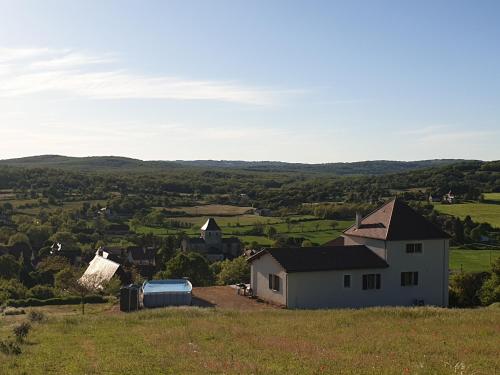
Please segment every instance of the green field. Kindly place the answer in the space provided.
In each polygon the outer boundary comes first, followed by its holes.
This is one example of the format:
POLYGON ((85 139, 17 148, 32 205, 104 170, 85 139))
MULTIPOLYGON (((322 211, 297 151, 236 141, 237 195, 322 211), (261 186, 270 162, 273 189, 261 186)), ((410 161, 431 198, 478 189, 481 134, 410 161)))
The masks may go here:
MULTIPOLYGON (((65 315, 59 306, 45 323, 35 324, 21 355, 11 356, 0 355, 0 374, 211 374, 407 374, 493 374, 500 372, 500 359, 498 352, 500 329, 500 309, 486 308, 468 310, 429 308, 374 308, 358 310, 339 310, 297 311, 289 310, 239 311, 192 307, 149 310, 128 314, 107 311, 101 306, 88 307, 92 312, 82 317, 69 310, 65 315)), ((20 317, 1 317, 0 322, 0 337, 5 338, 15 322, 26 318, 20 317)))
MULTIPOLYGON (((318 219, 310 215, 292 215, 287 218, 292 221, 288 224, 284 218, 274 217, 264 217, 256 215, 244 214, 245 215, 227 216, 213 216, 222 230, 225 237, 238 237, 243 242, 248 244, 255 241, 260 245, 271 245, 274 241, 263 235, 259 236, 247 234, 256 224, 262 224, 265 230, 268 226, 272 226, 276 229, 278 234, 296 237, 302 237, 316 244, 322 244, 340 235, 342 231, 352 224, 352 221, 340 220, 328 220, 318 219), (332 222, 336 222, 337 226, 334 230, 332 227, 332 222)), ((200 232, 200 228, 210 216, 199 216, 197 217, 174 217, 170 219, 193 224, 192 228, 182 229, 142 226, 136 228, 137 233, 153 233, 157 235, 169 235, 176 234, 183 230, 188 236, 198 236, 200 232)))
POLYGON ((493 262, 500 257, 500 249, 492 250, 474 250, 450 249, 449 265, 451 270, 462 270, 468 272, 474 272, 491 271, 491 262, 493 262))
POLYGON ((500 204, 496 203, 468 203, 446 204, 436 203, 434 206, 436 210, 442 213, 452 215, 464 219, 468 214, 476 222, 486 222, 495 227, 500 227, 500 204))
POLYGON ((486 201, 500 202, 500 193, 484 193, 484 197, 486 201))

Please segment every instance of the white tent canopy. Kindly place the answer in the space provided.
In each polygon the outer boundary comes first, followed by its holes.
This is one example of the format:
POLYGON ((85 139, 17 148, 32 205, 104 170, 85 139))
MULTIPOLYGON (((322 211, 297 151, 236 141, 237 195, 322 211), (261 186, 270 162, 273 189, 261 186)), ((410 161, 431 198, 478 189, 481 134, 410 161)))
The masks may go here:
POLYGON ((79 280, 79 282, 89 288, 102 289, 104 284, 110 281, 120 266, 121 265, 117 263, 98 255, 96 255, 89 265, 85 272, 79 280))

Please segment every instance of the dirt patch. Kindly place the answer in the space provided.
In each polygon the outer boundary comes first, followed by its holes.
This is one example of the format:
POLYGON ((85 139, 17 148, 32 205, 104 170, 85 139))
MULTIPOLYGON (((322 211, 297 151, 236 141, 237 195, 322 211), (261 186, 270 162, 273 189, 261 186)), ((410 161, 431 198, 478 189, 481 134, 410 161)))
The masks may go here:
POLYGON ((246 310, 260 310, 277 308, 268 304, 243 296, 237 294, 237 290, 228 286, 216 286, 214 287, 197 287, 193 288, 193 305, 204 307, 213 307, 225 309, 246 310))

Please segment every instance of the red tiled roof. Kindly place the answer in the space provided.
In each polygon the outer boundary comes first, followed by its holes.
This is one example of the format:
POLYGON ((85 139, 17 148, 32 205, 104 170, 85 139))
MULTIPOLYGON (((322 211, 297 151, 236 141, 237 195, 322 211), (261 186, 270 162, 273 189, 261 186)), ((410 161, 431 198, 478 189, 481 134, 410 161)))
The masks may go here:
POLYGON ((449 238, 449 235, 423 217, 400 199, 393 199, 385 204, 362 219, 359 228, 355 224, 344 231, 345 235, 371 238, 383 240, 412 240, 435 239, 444 239, 449 238))

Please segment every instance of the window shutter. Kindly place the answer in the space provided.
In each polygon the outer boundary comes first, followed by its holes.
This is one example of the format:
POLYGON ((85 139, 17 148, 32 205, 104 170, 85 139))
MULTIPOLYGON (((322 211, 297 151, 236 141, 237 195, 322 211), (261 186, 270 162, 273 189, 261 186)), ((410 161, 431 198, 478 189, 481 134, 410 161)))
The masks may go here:
POLYGON ((367 279, 367 275, 363 275, 363 279, 362 282, 363 286, 362 286, 364 290, 366 290, 368 286, 367 283, 368 285, 367 279))
POLYGON ((414 272, 413 275, 413 279, 414 277, 413 283, 414 285, 418 285, 418 272, 414 272))
POLYGON ((376 289, 380 289, 381 287, 381 276, 380 274, 376 274, 376 289))
POLYGON ((401 272, 401 286, 405 286, 405 273, 403 272, 401 272))
POLYGON ((273 289, 273 275, 271 274, 269 274, 269 289, 273 289))
POLYGON ((275 284, 274 289, 277 291, 281 290, 280 289, 280 279, 279 277, 275 275, 275 284))

